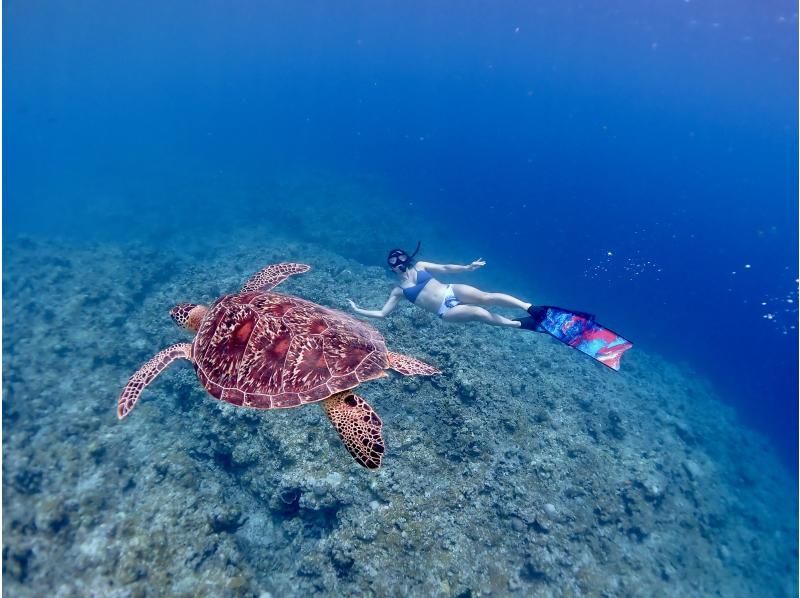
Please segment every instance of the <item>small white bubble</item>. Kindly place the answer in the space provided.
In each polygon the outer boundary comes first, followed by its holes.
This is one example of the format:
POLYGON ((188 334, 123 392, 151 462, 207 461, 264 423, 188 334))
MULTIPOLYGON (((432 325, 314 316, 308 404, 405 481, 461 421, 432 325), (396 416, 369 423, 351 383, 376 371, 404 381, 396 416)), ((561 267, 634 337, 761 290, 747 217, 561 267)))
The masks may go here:
POLYGON ((608 256, 612 256, 613 254, 613 252, 612 251, 608 251, 607 254, 608 256))
POLYGON ((746 269, 750 269, 751 267, 751 265, 749 264, 745 264, 744 267, 746 269))

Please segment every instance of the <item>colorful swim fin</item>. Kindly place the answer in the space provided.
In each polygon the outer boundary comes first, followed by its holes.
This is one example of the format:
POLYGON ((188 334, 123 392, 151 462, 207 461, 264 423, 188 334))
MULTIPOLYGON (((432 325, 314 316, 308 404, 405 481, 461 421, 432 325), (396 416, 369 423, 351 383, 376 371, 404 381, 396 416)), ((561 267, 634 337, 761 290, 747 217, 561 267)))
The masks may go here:
POLYGON ((549 334, 558 340, 586 354, 612 369, 618 371, 622 354, 633 346, 630 342, 611 330, 600 325, 594 320, 594 315, 581 312, 576 312, 553 306, 531 306, 528 311, 532 316, 520 320, 523 328, 529 329, 549 334))

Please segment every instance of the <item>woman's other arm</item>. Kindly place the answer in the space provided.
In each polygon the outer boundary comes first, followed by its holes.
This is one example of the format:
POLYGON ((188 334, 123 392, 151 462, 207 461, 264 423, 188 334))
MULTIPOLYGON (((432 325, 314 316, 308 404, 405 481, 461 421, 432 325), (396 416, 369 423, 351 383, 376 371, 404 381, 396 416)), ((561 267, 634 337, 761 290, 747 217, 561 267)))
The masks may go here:
POLYGON ((418 269, 425 270, 432 274, 446 274, 470 272, 484 266, 486 262, 480 258, 467 265, 443 264, 439 264, 428 262, 417 262, 414 266, 418 269))
POLYGON ((357 314, 370 317, 379 318, 383 318, 392 312, 396 307, 400 299, 403 295, 403 291, 399 287, 395 287, 390 294, 389 298, 380 310, 366 310, 358 307, 352 300, 348 299, 348 301, 351 307, 357 314))

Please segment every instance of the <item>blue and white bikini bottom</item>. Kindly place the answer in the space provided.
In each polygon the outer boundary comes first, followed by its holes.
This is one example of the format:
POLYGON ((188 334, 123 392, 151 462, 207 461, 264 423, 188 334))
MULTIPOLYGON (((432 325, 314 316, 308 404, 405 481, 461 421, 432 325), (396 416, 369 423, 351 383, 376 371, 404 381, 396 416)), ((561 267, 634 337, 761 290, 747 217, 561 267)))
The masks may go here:
POLYGON ((443 318, 444 314, 454 307, 461 304, 461 303, 456 297, 452 289, 452 284, 448 285, 447 284, 446 293, 443 299, 437 312, 437 315, 441 318, 443 318))

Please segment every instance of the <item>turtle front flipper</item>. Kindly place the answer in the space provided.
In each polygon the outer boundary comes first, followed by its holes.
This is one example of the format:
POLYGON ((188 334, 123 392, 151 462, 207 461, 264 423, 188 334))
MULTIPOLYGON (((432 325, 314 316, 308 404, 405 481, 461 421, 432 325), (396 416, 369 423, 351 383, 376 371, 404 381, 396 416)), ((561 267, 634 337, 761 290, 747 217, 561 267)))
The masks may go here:
POLYGON ((139 369, 129 380, 120 396, 118 401, 117 414, 119 419, 123 419, 133 408, 138 400, 144 388, 149 384, 165 369, 174 361, 178 359, 186 359, 191 360, 191 343, 179 343, 171 346, 159 352, 139 369))
POLYGON ((369 404, 362 398, 348 390, 324 400, 321 404, 326 414, 336 429, 346 448, 359 464, 370 469, 376 469, 380 467, 385 448, 381 432, 382 428, 382 421, 369 404))
POLYGON ((281 263, 268 266, 258 272, 249 279, 241 289, 241 293, 253 291, 268 291, 276 286, 292 275, 306 272, 310 270, 310 266, 304 264, 294 263, 281 263))
POLYGON ((441 371, 426 363, 409 356, 393 352, 388 352, 389 368, 405 376, 414 376, 418 375, 425 376, 429 376, 441 374, 441 371))

